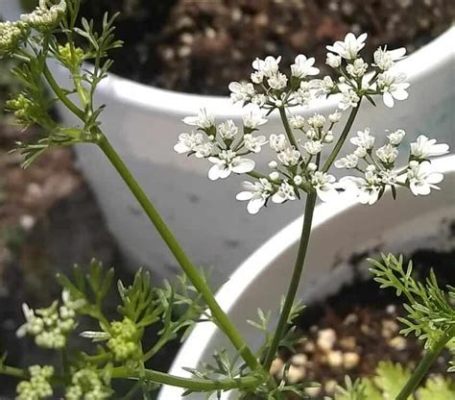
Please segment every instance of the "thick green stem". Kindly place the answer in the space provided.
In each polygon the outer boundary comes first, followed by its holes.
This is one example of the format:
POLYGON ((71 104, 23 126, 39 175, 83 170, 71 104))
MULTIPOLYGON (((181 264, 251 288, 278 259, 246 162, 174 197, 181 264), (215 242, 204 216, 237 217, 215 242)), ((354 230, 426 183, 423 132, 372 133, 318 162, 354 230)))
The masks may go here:
POLYGON ((184 388, 196 392, 204 392, 221 390, 240 389, 254 388, 261 382, 260 378, 253 376, 238 378, 225 379, 216 381, 197 378, 185 378, 176 376, 161 372, 148 369, 139 372, 140 376, 138 376, 138 372, 133 370, 129 370, 123 367, 119 367, 112 370, 112 378, 123 379, 143 379, 163 385, 167 385, 184 388))
POLYGON ((98 144, 131 191, 158 232, 179 264, 194 286, 202 296, 221 330, 225 333, 247 364, 253 370, 257 370, 261 368, 260 364, 230 319, 218 304, 212 291, 205 280, 190 260, 159 213, 115 150, 111 145, 105 136, 101 133, 98 144))
POLYGON ((298 149, 298 144, 294 136, 287 117, 286 115, 286 111, 284 107, 280 107, 279 110, 280 116, 287 135, 289 141, 291 145, 295 147, 295 149, 298 149))
POLYGON ((398 395, 395 400, 407 400, 414 392, 417 389, 429 370, 436 360, 441 352, 449 341, 455 336, 455 327, 444 334, 440 339, 429 352, 428 351, 417 366, 410 378, 406 384, 398 395))
POLYGON ((361 97, 357 105, 357 106, 352 109, 345 126, 335 146, 325 162, 322 168, 322 172, 327 172, 330 168, 337 157, 346 140, 356 116, 360 107, 361 101, 361 97))
POLYGON ((279 346, 281 340, 287 327, 290 313, 295 300, 296 295, 302 276, 304 264, 309 242, 311 231, 313 217, 317 196, 316 192, 312 191, 308 195, 305 206, 303 225, 299 246, 298 253, 289 287, 277 326, 269 349, 268 350, 264 363, 264 368, 268 370, 274 358, 279 346))
POLYGON ((74 114, 83 121, 85 116, 83 111, 78 108, 66 95, 55 80, 52 74, 49 70, 46 64, 44 66, 43 74, 51 88, 57 96, 62 103, 74 114))

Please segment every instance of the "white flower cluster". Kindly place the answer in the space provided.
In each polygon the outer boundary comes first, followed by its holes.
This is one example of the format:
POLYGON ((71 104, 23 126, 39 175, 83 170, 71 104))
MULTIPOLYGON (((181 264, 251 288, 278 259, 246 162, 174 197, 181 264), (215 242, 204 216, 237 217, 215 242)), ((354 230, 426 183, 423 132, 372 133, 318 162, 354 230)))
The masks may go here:
POLYGON ((0 57, 7 55, 16 49, 18 45, 24 38, 26 36, 27 28, 26 24, 20 21, 12 22, 6 21, 8 22, 0 22, 0 57))
POLYGON ((253 171, 255 165, 254 161, 244 156, 254 153, 258 153, 267 142, 265 137, 253 135, 257 128, 268 122, 257 105, 252 104, 244 110, 243 127, 241 131, 233 121, 229 120, 217 125, 213 115, 202 109, 197 116, 184 118, 184 123, 196 127, 196 132, 180 134, 178 143, 174 147, 175 151, 182 154, 194 155, 198 158, 206 158, 213 164, 208 173, 210 180, 225 179, 232 173, 242 174, 253 171))
POLYGON ((71 381, 71 385, 67 389, 65 395, 65 400, 81 400, 85 399, 96 400, 102 400, 110 398, 112 395, 112 390, 108 384, 109 383, 104 381, 95 370, 87 368, 76 371, 72 374, 71 381))
POLYGON ((47 398, 53 395, 53 390, 50 381, 54 373, 54 368, 51 366, 42 366, 37 365, 29 367, 29 371, 30 379, 26 381, 22 381, 16 386, 17 395, 16 400, 39 400, 47 398))
POLYGON ((66 0, 59 0, 58 4, 54 4, 49 0, 39 0, 39 4, 33 12, 21 15, 21 20, 28 25, 33 28, 39 30, 46 30, 55 27, 61 20, 65 14, 67 7, 66 0))
POLYGON ((26 321, 17 331, 17 336, 22 337, 28 334, 34 337, 37 345, 44 348, 55 349, 63 348, 66 344, 68 334, 77 326, 75 321, 76 311, 85 304, 85 300, 72 300, 68 291, 64 290, 62 293, 62 305, 57 301, 53 302, 50 307, 36 310, 31 309, 27 304, 23 304, 23 310, 26 321))
POLYGON ((437 144, 435 139, 429 139, 423 135, 419 136, 416 142, 410 144, 410 154, 408 164, 403 168, 395 170, 395 162, 399 154, 399 147, 405 135, 405 131, 400 129, 387 135, 388 143, 374 150, 375 137, 371 135, 369 129, 357 132, 357 137, 351 138, 351 143, 357 147, 354 152, 336 161, 335 166, 339 168, 355 169, 364 175, 360 177, 348 176, 341 179, 340 182, 345 189, 356 195, 361 203, 370 205, 376 203, 387 188, 391 188, 394 194, 397 186, 408 186, 414 195, 428 195, 432 189, 439 189, 436 185, 442 181, 443 175, 432 170, 429 158, 446 154, 450 147, 446 144, 437 144))
POLYGON ((248 174, 253 180, 242 183, 243 190, 235 198, 248 202, 247 209, 251 214, 255 214, 270 201, 276 205, 301 198, 302 193, 316 192, 321 200, 326 201, 336 196, 348 183, 356 189, 361 202, 372 204, 380 198, 386 187, 392 187, 394 194, 396 185, 407 185, 416 194, 427 194, 442 179, 440 175, 429 171, 428 155, 444 154, 447 150, 446 145, 437 145, 422 135, 411 147, 411 157, 407 167, 397 173, 394 168, 398 153, 398 146, 405 135, 402 130, 391 133, 387 144, 374 150, 375 139, 368 130, 360 132, 350 142, 357 147, 353 153, 336 161, 336 167, 354 169, 362 172, 363 176, 346 178, 339 182, 328 172, 347 136, 350 126, 346 127, 334 146, 337 124, 341 119, 343 111, 359 105, 363 97, 374 103, 372 96, 380 95, 387 106, 393 106, 395 100, 406 100, 408 86, 403 75, 395 71, 395 62, 405 56, 405 49, 388 50, 384 48, 377 49, 374 54, 374 61, 370 66, 358 55, 365 45, 366 33, 357 37, 350 32, 344 39, 329 46, 326 63, 338 73, 337 80, 327 76, 320 79, 311 79, 320 72, 314 65, 314 59, 298 54, 288 76, 279 69, 280 58, 269 57, 254 60, 250 82, 233 82, 229 85, 232 101, 244 104, 243 125, 238 127, 232 119, 218 124, 214 116, 204 109, 195 116, 184 118, 184 123, 195 127, 195 131, 181 134, 174 148, 176 152, 207 159, 213 164, 208 173, 210 180, 224 179, 233 174, 248 174), (307 104, 315 98, 328 96, 333 94, 339 94, 338 110, 328 115, 315 114, 307 118, 299 115, 288 116, 290 107, 307 104), (273 134, 267 137, 255 133, 267 120, 266 115, 275 109, 279 109, 285 133, 273 134), (268 165, 271 171, 265 174, 255 171, 255 162, 250 157, 259 152, 268 146, 274 155, 268 165), (329 151, 328 164, 323 164, 323 152, 327 147, 329 151))
POLYGON ((326 47, 331 52, 327 54, 326 64, 337 71, 340 75, 336 87, 332 92, 337 92, 341 93, 342 97, 339 105, 341 109, 346 109, 357 106, 361 96, 370 96, 379 94, 383 96, 384 104, 388 107, 394 107, 394 100, 405 100, 408 96, 407 90, 409 85, 404 74, 396 72, 394 69, 395 62, 403 58, 406 52, 405 48, 401 48, 393 50, 387 50, 387 48, 378 48, 374 53, 374 62, 369 73, 369 65, 359 56, 359 52, 364 48, 367 35, 363 34, 358 37, 351 33, 348 33, 343 41, 337 41, 331 46, 326 47))

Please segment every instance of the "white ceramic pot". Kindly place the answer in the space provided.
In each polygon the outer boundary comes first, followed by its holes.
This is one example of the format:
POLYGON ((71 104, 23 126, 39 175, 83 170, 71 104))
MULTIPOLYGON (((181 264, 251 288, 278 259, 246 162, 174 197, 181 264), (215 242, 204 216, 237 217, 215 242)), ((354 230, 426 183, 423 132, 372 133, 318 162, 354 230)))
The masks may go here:
MULTIPOLYGON (((348 199, 338 202, 319 205, 315 211, 314 224, 308 252, 306 272, 297 296, 307 304, 322 299, 335 292, 354 277, 354 269, 349 261, 355 253, 373 255, 378 251, 408 254, 418 248, 455 248, 455 238, 450 228, 455 221, 455 156, 448 156, 433 162, 435 168, 446 175, 440 191, 436 191, 428 197, 414 197, 409 190, 401 188, 398 192, 398 198, 394 201, 389 193, 374 206, 365 206, 348 199)), ((248 324, 247 320, 256 319, 258 306, 264 311, 271 310, 276 312, 281 298, 287 289, 297 251, 302 222, 301 216, 266 242, 239 267, 217 294, 217 300, 253 348, 261 346, 262 335, 248 324)), ((198 324, 180 350, 170 370, 171 375, 190 376, 181 367, 197 368, 201 363, 210 361, 215 349, 230 348, 221 332, 212 324, 198 324)), ((203 400, 205 396, 196 394, 181 398, 182 390, 165 386, 160 393, 159 400, 203 400)), ((236 398, 225 394, 224 399, 236 398)))
MULTIPOLYGON (((214 183, 206 178, 208 167, 206 162, 177 155, 172 149, 180 132, 187 130, 181 121, 185 116, 194 114, 205 105, 218 116, 219 120, 231 118, 238 121, 242 110, 232 105, 228 98, 185 94, 163 90, 137 83, 111 74, 98 89, 97 102, 108 105, 102 116, 102 127, 139 180, 194 261, 207 267, 215 266, 212 277, 216 283, 223 282, 240 262, 258 246, 301 213, 301 205, 294 201, 282 207, 270 207, 266 216, 252 217, 246 213, 244 204, 236 202, 234 198, 239 189, 240 177, 214 183)), ((409 132, 407 140, 424 131, 454 145, 455 115, 452 108, 455 103, 454 51, 455 28, 453 28, 400 63, 399 67, 407 74, 412 85, 408 101, 398 103, 393 110, 386 110, 382 104, 375 109, 365 102, 354 129, 369 126, 375 131, 403 128, 409 132)), ((139 263, 147 265, 160 275, 169 276, 179 271, 174 260, 144 217, 141 210, 120 179, 95 146, 77 146, 80 165, 96 194, 109 226, 124 251, 139 263)), ((18 0, 1 0, 0 13, 11 19, 19 15, 18 0)), ((305 114, 327 111, 335 107, 334 99, 318 103, 310 109, 304 110, 305 114)), ((278 115, 272 115, 263 130, 268 134, 282 131, 278 115)), ((63 87, 67 81, 67 74, 58 65, 53 65, 53 70, 63 87)), ((64 108, 59 110, 66 125, 76 123, 64 108)), ((257 158, 259 168, 265 167, 267 160, 263 157, 257 158)))

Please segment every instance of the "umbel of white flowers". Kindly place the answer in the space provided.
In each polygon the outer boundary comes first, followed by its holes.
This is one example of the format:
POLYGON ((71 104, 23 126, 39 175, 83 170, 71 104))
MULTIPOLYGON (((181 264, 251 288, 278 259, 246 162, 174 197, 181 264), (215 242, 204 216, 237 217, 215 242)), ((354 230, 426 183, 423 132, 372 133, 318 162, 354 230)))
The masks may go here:
POLYGON ((218 123, 213 115, 205 109, 200 110, 199 115, 184 118, 183 122, 195 130, 180 134, 174 150, 179 153, 206 159, 212 164, 207 175, 211 180, 224 179, 233 174, 248 174, 253 180, 243 182, 243 191, 237 194, 237 199, 248 202, 247 210, 254 215, 269 201, 278 204, 299 199, 301 193, 315 190, 321 200, 326 201, 335 197, 341 192, 354 193, 362 204, 374 204, 388 187, 395 193, 396 186, 406 186, 416 195, 428 195, 443 178, 442 174, 432 171, 428 158, 447 154, 449 147, 445 144, 439 144, 423 135, 410 145, 407 165, 397 169, 395 164, 399 154, 399 147, 406 132, 401 129, 388 133, 386 142, 376 148, 377 138, 367 127, 349 140, 356 147, 352 153, 335 161, 335 167, 345 169, 356 174, 343 177, 339 180, 318 166, 321 153, 335 142, 337 126, 344 112, 358 105, 361 98, 365 97, 372 101, 373 96, 381 96, 386 107, 393 107, 396 100, 404 100, 408 97, 406 77, 394 68, 395 62, 405 56, 405 48, 390 50, 379 48, 374 52, 374 61, 370 66, 358 55, 365 45, 366 33, 359 36, 349 33, 344 40, 327 47, 328 51, 326 63, 336 71, 337 79, 326 76, 319 79, 313 77, 320 72, 314 65, 315 59, 299 54, 291 66, 289 75, 284 74, 279 68, 280 58, 268 57, 252 62, 253 71, 249 81, 233 82, 229 85, 233 102, 242 103, 244 110, 241 126, 237 126, 232 119, 218 123), (290 114, 289 109, 296 106, 305 106, 316 99, 338 94, 338 109, 328 115, 315 114, 308 118, 290 114), (267 121, 266 115, 275 109, 286 112, 292 134, 273 134, 268 137, 255 134, 267 121), (274 155, 268 164, 270 170, 266 174, 255 171, 255 163, 252 157, 268 145, 274 155))

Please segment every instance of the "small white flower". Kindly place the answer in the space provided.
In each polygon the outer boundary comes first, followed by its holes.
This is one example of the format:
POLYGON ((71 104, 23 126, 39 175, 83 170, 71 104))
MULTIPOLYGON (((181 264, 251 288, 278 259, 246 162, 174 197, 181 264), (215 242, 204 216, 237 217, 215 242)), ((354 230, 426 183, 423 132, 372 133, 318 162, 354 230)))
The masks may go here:
POLYGON ((306 152, 311 155, 315 155, 321 152, 323 148, 323 145, 321 141, 319 140, 315 141, 307 141, 304 145, 303 147, 306 152))
POLYGON ((218 125, 217 130, 218 133, 222 139, 227 140, 231 140, 235 138, 238 133, 238 128, 235 124, 233 120, 228 120, 218 125))
POLYGON ((253 61, 252 65, 255 70, 262 73, 265 76, 270 78, 271 77, 277 73, 279 69, 279 63, 281 59, 281 57, 275 58, 271 56, 267 56, 264 60, 257 58, 253 61))
POLYGON ((358 199, 361 204, 367 204, 371 205, 377 202, 382 186, 382 182, 380 178, 376 173, 373 168, 367 168, 367 170, 365 173, 365 177, 351 177, 351 176, 342 178, 340 182, 345 188, 348 192, 352 191, 353 193, 358 199))
POLYGON ((413 194, 417 196, 420 195, 426 195, 430 194, 432 188, 438 190, 439 188, 436 184, 440 183, 443 179, 443 174, 433 171, 431 165, 429 161, 425 161, 420 163, 416 161, 410 161, 409 166, 406 176, 410 188, 413 194))
POLYGON ((247 209, 250 214, 256 214, 265 204, 267 200, 270 196, 273 190, 272 184, 268 180, 264 178, 260 178, 260 180, 254 183, 246 181, 242 183, 243 191, 237 194, 236 199, 240 201, 248 201, 247 209))
POLYGON ((209 179, 214 180, 227 178, 232 172, 239 174, 244 173, 250 172, 254 169, 255 165, 254 161, 249 159, 243 158, 237 155, 234 151, 230 150, 223 150, 216 156, 210 157, 208 160, 214 164, 210 169, 208 175, 209 179))
POLYGON ((297 129, 301 129, 303 128, 305 124, 305 120, 303 116, 299 115, 294 115, 289 118, 289 122, 292 128, 297 129))
POLYGON ((293 187, 286 181, 281 184, 278 190, 272 197, 272 201, 275 203, 280 204, 284 202, 289 200, 291 201, 296 199, 295 191, 293 187))
POLYGON ((390 164, 394 163, 399 153, 397 148, 389 143, 381 147, 376 150, 376 155, 382 163, 386 164, 390 164))
POLYGON ((369 150, 373 148, 375 141, 375 137, 370 134, 370 130, 371 129, 367 128, 363 131, 357 131, 357 136, 350 139, 350 142, 356 146, 361 147, 364 149, 369 150))
POLYGON ((7 21, 5 22, 0 22, 0 56, 7 54, 14 51, 19 43, 25 38, 27 30, 26 24, 20 21, 13 22, 7 21))
POLYGON ((215 119, 214 115, 210 113, 204 108, 201 108, 197 116, 189 116, 184 118, 183 121, 186 124, 192 126, 196 126, 201 129, 208 129, 214 126, 215 124, 215 119))
POLYGON ((339 88, 342 96, 338 106, 342 110, 346 110, 351 107, 356 107, 360 99, 356 92, 349 86, 347 85, 339 85, 339 88))
POLYGON ((430 157, 440 156, 449 153, 449 145, 441 143, 436 145, 436 139, 430 139, 423 135, 419 135, 416 142, 411 143, 411 154, 415 159, 422 160, 426 159, 430 157))
POLYGON ((393 74, 387 71, 378 75, 377 82, 378 89, 383 95, 383 101, 386 106, 390 108, 394 106, 394 100, 404 100, 408 98, 408 94, 406 90, 410 85, 410 84, 406 82, 406 75, 402 74, 393 74))
POLYGON ((341 58, 339 55, 336 55, 332 53, 327 53, 326 64, 335 69, 341 66, 342 59, 341 58))
POLYGON ((244 127, 252 130, 266 123, 267 121, 258 105, 254 104, 249 104, 244 108, 244 112, 242 118, 244 127))
POLYGON ((381 182, 385 185, 393 186, 397 183, 398 177, 397 172, 393 170, 387 169, 388 170, 383 170, 379 172, 379 176, 381 180, 381 182))
POLYGON ((194 151, 196 151, 198 147, 204 142, 204 135, 199 132, 194 132, 190 133, 181 133, 178 137, 178 143, 174 147, 174 149, 177 153, 182 154, 194 151))
POLYGON ((350 154, 338 160, 336 160, 334 164, 336 168, 345 168, 349 169, 357 167, 359 160, 359 158, 354 154, 350 154))
POLYGON ((260 107, 264 106, 267 101, 267 96, 263 94, 256 94, 256 95, 252 97, 251 101, 252 103, 257 105, 260 107))
POLYGON ((329 201, 337 197, 338 193, 336 189, 334 184, 336 180, 334 176, 321 171, 317 171, 312 174, 311 179, 311 183, 316 191, 319 198, 324 202, 329 201))
POLYGON ((303 183, 303 179, 302 176, 298 175, 295 175, 293 179, 294 184, 298 186, 299 186, 303 183))
POLYGON ((279 161, 285 166, 293 166, 297 165, 301 157, 301 156, 300 152, 293 147, 287 147, 287 148, 279 153, 277 157, 278 157, 279 161))
POLYGON ((314 80, 312 82, 311 88, 316 90, 316 95, 317 97, 324 96, 330 94, 335 87, 335 83, 334 82, 330 76, 326 76, 322 79, 314 80))
POLYGON ((388 51, 387 48, 378 48, 374 53, 374 65, 378 67, 380 70, 385 71, 389 69, 393 66, 395 62, 401 59, 405 56, 406 50, 404 47, 388 51))
POLYGON ((321 128, 323 127, 326 121, 326 119, 323 115, 319 114, 314 114, 314 115, 308 118, 308 124, 314 128, 316 129, 321 128))
POLYGON ((402 141, 405 135, 405 131, 403 129, 399 129, 391 133, 387 136, 390 144, 394 146, 398 146, 402 141))
POLYGON ((305 133, 306 137, 310 140, 315 140, 319 138, 319 134, 317 130, 314 128, 312 127, 305 131, 305 133))
POLYGON ((324 143, 332 143, 334 140, 334 136, 332 132, 333 131, 329 131, 324 135, 323 139, 324 143))
POLYGON ((353 63, 347 65, 346 70, 349 75, 354 78, 358 78, 364 76, 368 68, 368 64, 361 58, 356 58, 353 63))
POLYGON ((354 156, 355 154, 359 159, 361 158, 365 158, 367 154, 367 150, 365 148, 361 147, 357 147, 354 152, 354 156))
POLYGON ((283 134, 277 134, 279 135, 271 134, 269 138, 269 142, 271 149, 275 151, 276 152, 280 152, 284 150, 287 146, 287 140, 285 135, 283 134))
POLYGON ((278 181, 280 177, 280 176, 279 172, 275 171, 274 171, 269 174, 269 176, 270 180, 274 182, 278 181))
POLYGON ((207 142, 200 145, 198 145, 195 149, 195 154, 196 158, 206 158, 214 154, 215 150, 215 146, 212 142, 207 142))
POLYGON ((295 59, 295 63, 291 65, 291 74, 295 77, 301 79, 305 78, 307 76, 317 75, 319 73, 319 69, 312 66, 316 63, 314 58, 308 58, 300 53, 295 59))
POLYGON ((275 90, 280 90, 285 88, 287 84, 287 76, 281 73, 278 73, 268 78, 267 82, 270 87, 271 88, 275 90))
POLYGON ((342 116, 342 114, 340 112, 336 111, 336 112, 329 114, 328 118, 331 123, 336 123, 340 121, 342 116))
POLYGON ((254 71, 256 72, 251 73, 250 78, 252 82, 256 84, 260 84, 262 83, 264 78, 264 74, 263 73, 259 71, 254 71))
POLYGON ((252 83, 244 82, 231 82, 228 87, 231 92, 230 96, 233 103, 249 101, 255 95, 255 91, 254 87, 252 83))
POLYGON ((245 134, 244 137, 244 144, 247 150, 248 150, 255 153, 259 153, 261 150, 262 146, 264 146, 267 142, 266 137, 264 136, 258 136, 256 137, 251 134, 245 134))
POLYGON ((349 60, 353 60, 357 57, 358 53, 365 45, 365 41, 367 37, 366 33, 361 34, 357 39, 353 33, 349 33, 345 36, 344 41, 337 41, 331 46, 327 46, 328 50, 340 56, 345 59, 349 60))

